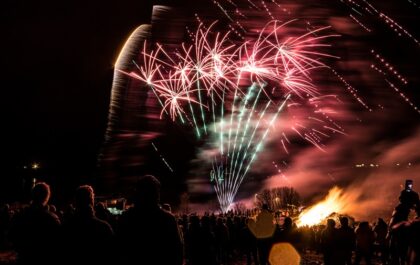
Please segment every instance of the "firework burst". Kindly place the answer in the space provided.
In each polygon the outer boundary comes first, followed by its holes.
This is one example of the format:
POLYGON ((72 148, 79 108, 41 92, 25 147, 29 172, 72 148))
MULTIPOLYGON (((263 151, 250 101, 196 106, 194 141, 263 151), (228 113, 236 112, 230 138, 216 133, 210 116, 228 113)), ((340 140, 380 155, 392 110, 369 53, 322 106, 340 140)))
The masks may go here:
MULTIPOLYGON (((171 52, 165 50, 163 46, 158 44, 156 50, 148 51, 146 44, 142 50, 142 62, 134 62, 137 70, 125 74, 142 81, 153 91, 162 106, 161 117, 166 113, 174 122, 178 117, 184 124, 187 119, 192 124, 199 139, 205 135, 216 139, 218 153, 214 158, 210 178, 214 185, 222 211, 226 211, 232 203, 239 188, 266 142, 268 136, 283 109, 287 106, 286 103, 294 94, 300 98, 319 96, 319 92, 309 75, 313 70, 322 67, 327 67, 319 58, 335 57, 316 50, 330 45, 319 42, 338 35, 329 34, 319 35, 330 27, 318 28, 296 37, 283 36, 284 28, 294 21, 283 23, 273 20, 262 28, 257 38, 245 41, 239 45, 230 38, 230 32, 222 33, 215 30, 215 22, 207 27, 200 23, 190 43, 182 43, 179 49, 171 52)), ((320 132, 302 133, 294 127, 293 128, 302 138, 320 148, 320 132)), ((290 143, 283 131, 284 138, 282 142, 286 151, 286 143, 290 143)))

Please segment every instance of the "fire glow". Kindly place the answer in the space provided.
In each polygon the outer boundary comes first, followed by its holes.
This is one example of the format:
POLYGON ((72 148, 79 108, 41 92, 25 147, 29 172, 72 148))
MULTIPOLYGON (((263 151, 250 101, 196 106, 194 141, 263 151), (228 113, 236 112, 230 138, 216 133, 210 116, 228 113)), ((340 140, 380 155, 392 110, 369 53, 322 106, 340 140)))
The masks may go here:
POLYGON ((329 192, 327 196, 321 201, 314 205, 304 210, 299 216, 297 223, 297 227, 308 226, 312 226, 320 224, 324 220, 332 214, 337 213, 343 214, 348 211, 352 201, 352 197, 345 193, 341 188, 337 187, 333 187, 329 192))

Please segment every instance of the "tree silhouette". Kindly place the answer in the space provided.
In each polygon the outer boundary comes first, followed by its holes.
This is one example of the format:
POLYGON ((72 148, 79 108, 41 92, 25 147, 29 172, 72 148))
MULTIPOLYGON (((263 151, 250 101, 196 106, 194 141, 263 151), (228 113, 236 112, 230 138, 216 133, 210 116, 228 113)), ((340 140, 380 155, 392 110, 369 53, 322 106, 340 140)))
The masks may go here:
POLYGON ((290 212, 294 212, 301 204, 300 194, 292 187, 282 186, 284 187, 277 187, 269 189, 264 189, 259 193, 255 195, 255 202, 257 207, 261 207, 263 204, 267 204, 271 210, 277 211, 278 210, 286 210, 290 212))

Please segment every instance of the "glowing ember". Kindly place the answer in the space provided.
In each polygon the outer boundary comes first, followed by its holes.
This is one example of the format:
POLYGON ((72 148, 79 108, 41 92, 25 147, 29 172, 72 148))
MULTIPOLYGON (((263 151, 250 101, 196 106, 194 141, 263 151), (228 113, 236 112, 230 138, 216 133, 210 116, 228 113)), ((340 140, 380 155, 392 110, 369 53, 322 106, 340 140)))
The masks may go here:
POLYGON ((343 190, 337 187, 333 187, 329 192, 327 196, 320 202, 306 209, 300 214, 297 222, 297 226, 301 227, 302 226, 311 226, 316 225, 322 222, 326 218, 335 212, 342 213, 348 208, 349 204, 348 196, 344 194, 343 190))

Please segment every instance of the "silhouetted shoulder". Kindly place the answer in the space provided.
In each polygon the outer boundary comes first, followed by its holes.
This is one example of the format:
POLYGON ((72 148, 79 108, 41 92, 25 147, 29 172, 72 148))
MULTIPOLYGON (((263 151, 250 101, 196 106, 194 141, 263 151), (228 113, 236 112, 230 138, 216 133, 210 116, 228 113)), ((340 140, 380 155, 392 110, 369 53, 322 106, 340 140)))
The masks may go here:
POLYGON ((175 220, 175 216, 171 213, 165 210, 161 209, 159 209, 159 211, 163 218, 167 218, 173 220, 171 219, 175 220))
POLYGON ((417 220, 412 221, 410 225, 409 224, 410 234, 414 235, 413 236, 413 238, 414 238, 418 241, 420 241, 420 219, 415 219, 417 220))
POLYGON ((113 234, 113 230, 111 226, 108 222, 101 220, 100 219, 95 217, 94 219, 93 219, 96 224, 99 228, 105 232, 110 233, 108 234, 113 234))
POLYGON ((144 220, 144 218, 148 219, 153 220, 159 219, 159 221, 166 221, 164 220, 176 222, 174 215, 166 211, 159 208, 156 208, 151 211, 144 211, 135 207, 131 207, 125 211, 121 216, 120 219, 120 223, 129 222, 130 220, 142 218, 140 219, 144 220))
POLYGON ((47 214, 51 217, 48 217, 52 220, 51 221, 57 224, 61 224, 61 220, 60 219, 56 214, 51 212, 47 212, 47 214))
POLYGON ((119 223, 124 223, 131 219, 136 217, 138 214, 134 207, 131 207, 129 208, 123 212, 119 219, 119 223))

